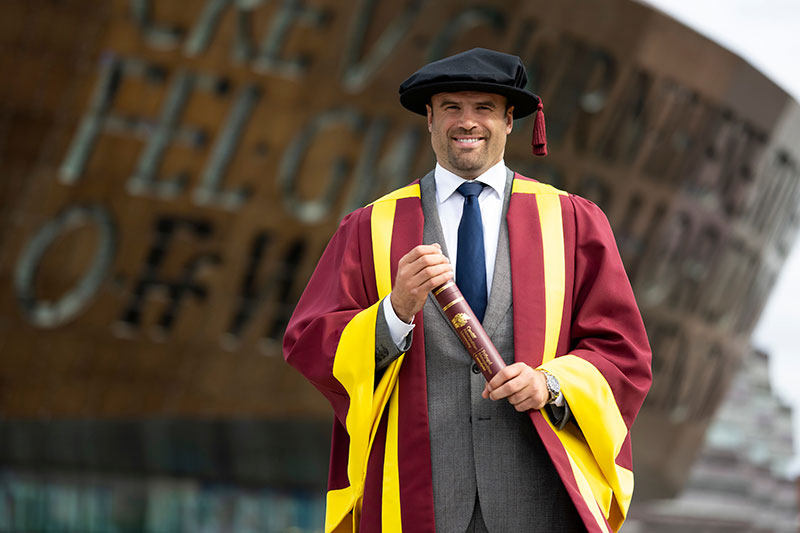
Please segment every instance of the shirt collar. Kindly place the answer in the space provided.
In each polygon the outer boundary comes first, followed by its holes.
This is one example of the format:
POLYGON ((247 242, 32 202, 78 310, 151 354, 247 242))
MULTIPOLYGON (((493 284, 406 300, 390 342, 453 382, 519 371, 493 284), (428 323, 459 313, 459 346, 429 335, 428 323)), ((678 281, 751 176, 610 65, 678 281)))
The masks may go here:
MULTIPOLYGON (((455 193, 457 188, 466 180, 449 171, 443 167, 437 162, 434 172, 434 177, 438 203, 442 203, 455 193)), ((484 173, 477 177, 476 180, 488 186, 499 198, 503 197, 504 190, 506 179, 506 170, 504 161, 502 158, 498 163, 491 167, 484 173)))

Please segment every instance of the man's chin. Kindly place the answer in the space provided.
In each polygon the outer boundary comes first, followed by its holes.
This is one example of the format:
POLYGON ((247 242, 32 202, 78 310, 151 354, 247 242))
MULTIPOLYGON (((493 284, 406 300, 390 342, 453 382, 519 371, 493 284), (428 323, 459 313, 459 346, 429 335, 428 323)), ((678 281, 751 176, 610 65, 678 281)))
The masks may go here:
POLYGON ((477 171, 484 167, 485 163, 485 158, 469 157, 464 157, 463 155, 460 157, 452 157, 450 160, 453 167, 461 171, 477 171))
POLYGON ((453 165, 456 170, 462 173, 474 174, 476 176, 482 173, 484 167, 483 163, 479 162, 457 162, 453 165))

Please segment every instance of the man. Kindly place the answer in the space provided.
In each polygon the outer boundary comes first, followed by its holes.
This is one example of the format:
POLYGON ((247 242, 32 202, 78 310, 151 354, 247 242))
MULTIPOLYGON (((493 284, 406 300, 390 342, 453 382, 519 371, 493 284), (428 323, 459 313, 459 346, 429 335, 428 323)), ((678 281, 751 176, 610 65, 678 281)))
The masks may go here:
POLYGON ((535 112, 534 153, 547 153, 540 99, 525 89, 527 77, 520 58, 484 49, 475 49, 429 64, 410 77, 400 87, 401 104, 426 117, 437 164, 433 173, 345 217, 323 255, 289 323, 284 341, 285 357, 327 397, 335 412, 325 531, 609 531, 619 529, 627 511, 633 487, 629 431, 651 382, 650 354, 644 328, 605 216, 590 202, 511 172, 502 162, 506 140, 515 119, 535 112), (429 292, 452 278, 456 282, 508 366, 487 384, 429 292))

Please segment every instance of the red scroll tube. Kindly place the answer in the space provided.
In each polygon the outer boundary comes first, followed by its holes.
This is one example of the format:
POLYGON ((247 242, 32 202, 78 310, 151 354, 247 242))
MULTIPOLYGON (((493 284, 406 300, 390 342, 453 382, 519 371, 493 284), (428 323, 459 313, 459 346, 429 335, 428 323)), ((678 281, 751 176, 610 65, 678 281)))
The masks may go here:
POLYGON ((482 372, 488 383, 500 370, 507 366, 494 345, 453 280, 451 280, 433 289, 432 293, 458 335, 460 340, 482 372))

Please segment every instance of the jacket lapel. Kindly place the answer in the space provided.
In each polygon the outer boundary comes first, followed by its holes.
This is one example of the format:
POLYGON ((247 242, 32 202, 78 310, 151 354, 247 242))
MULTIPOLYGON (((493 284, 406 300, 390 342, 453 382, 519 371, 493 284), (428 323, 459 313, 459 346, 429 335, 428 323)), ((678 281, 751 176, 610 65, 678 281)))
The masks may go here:
POLYGON ((423 242, 425 244, 439 243, 445 256, 450 257, 445 241, 440 221, 436 204, 436 196, 434 174, 432 170, 420 180, 421 196, 422 207, 424 219, 423 242))
MULTIPOLYGON (((439 243, 445 256, 450 257, 445 241, 440 221, 436 204, 436 196, 434 174, 432 170, 420 180, 421 196, 421 200, 424 219, 423 238, 423 244, 428 244, 439 243)), ((448 325, 452 326, 431 292, 427 297, 448 325)))

